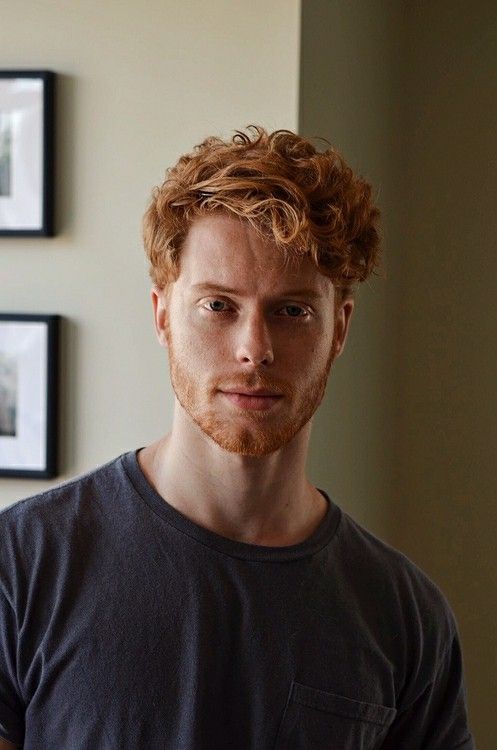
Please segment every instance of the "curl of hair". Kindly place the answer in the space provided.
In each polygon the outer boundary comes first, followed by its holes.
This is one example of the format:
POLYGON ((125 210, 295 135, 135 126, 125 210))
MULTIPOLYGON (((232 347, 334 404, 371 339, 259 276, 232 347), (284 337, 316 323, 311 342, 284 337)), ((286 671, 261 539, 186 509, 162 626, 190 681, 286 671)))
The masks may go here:
POLYGON ((143 238, 153 284, 162 289, 178 277, 182 244, 194 219, 213 211, 229 213, 249 222, 262 237, 272 241, 282 253, 284 262, 296 262, 308 254, 320 271, 331 279, 342 298, 353 295, 355 284, 363 281, 376 271, 380 259, 379 210, 374 204, 371 185, 352 171, 338 151, 332 147, 319 153, 310 141, 285 129, 269 133, 261 126, 249 125, 246 133, 238 130, 229 142, 216 137, 208 137, 167 171, 164 182, 154 190, 143 220, 143 238))

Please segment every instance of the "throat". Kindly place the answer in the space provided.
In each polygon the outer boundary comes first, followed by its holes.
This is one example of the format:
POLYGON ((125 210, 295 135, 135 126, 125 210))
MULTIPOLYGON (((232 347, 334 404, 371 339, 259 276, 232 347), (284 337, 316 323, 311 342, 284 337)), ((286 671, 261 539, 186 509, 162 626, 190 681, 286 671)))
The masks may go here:
POLYGON ((276 547, 290 546, 305 542, 315 533, 325 518, 328 508, 327 500, 316 488, 312 488, 305 507, 303 518, 300 522, 284 524, 285 528, 266 530, 261 530, 252 533, 246 530, 236 533, 222 533, 220 534, 239 542, 261 546, 276 547))
POLYGON ((164 471, 164 462, 159 460, 160 444, 155 444, 138 452, 137 459, 143 475, 154 490, 166 502, 194 523, 221 536, 235 541, 258 546, 277 547, 291 546, 304 542, 313 535, 325 518, 328 507, 327 499, 310 483, 306 482, 301 499, 292 498, 293 502, 280 502, 278 508, 274 497, 258 509, 245 506, 237 497, 220 498, 217 494, 211 496, 204 485, 204 493, 200 498, 197 492, 188 491, 188 486, 174 481, 174 472, 164 471))

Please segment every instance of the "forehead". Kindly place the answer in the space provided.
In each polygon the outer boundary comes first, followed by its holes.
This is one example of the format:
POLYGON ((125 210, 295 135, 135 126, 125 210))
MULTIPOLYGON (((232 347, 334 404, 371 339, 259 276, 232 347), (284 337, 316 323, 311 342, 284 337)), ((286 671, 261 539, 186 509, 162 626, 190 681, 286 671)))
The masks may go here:
POLYGON ((213 214, 199 217, 192 223, 182 249, 180 263, 180 274, 178 280, 182 286, 188 287, 209 282, 215 282, 225 286, 242 286, 246 293, 267 291, 271 292, 297 286, 312 289, 328 300, 333 291, 331 281, 318 270, 312 260, 305 256, 296 263, 284 265, 282 253, 273 242, 263 239, 249 223, 236 217, 223 214, 213 214))

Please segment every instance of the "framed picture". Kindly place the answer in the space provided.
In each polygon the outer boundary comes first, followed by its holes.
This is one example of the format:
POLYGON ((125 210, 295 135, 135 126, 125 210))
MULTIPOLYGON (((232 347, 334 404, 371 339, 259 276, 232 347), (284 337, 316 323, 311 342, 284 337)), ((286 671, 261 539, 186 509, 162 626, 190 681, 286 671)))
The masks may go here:
POLYGON ((17 477, 48 478, 56 476, 57 391, 59 315, 0 314, 0 476, 17 477))
POLYGON ((52 236, 54 232, 53 220, 54 170, 54 102, 55 74, 50 71, 12 71, 0 70, 0 236, 52 236))

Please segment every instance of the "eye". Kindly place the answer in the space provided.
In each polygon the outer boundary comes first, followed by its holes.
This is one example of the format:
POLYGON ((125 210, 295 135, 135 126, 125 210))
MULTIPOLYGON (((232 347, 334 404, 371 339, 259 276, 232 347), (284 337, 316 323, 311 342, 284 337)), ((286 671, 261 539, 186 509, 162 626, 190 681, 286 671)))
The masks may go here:
MULTIPOLYGON (((219 299, 213 299, 206 302, 203 306, 203 308, 210 312, 220 315, 229 313, 230 312, 228 304, 226 301, 219 299)), ((282 310, 286 310, 288 314, 283 314, 282 317, 292 318, 295 319, 300 318, 305 319, 311 314, 303 307, 299 305, 289 304, 279 309, 282 310)))
POLYGON ((297 305, 286 305, 283 309, 297 311, 297 314, 291 314, 287 316, 290 317, 294 317, 292 318, 300 317, 304 317, 308 316, 309 312, 302 307, 297 305))
POLYGON ((213 309, 209 306, 214 305, 226 305, 227 303, 222 300, 216 299, 209 301, 205 304, 210 307, 207 308, 210 312, 219 313, 221 313, 228 312, 224 309, 219 309, 219 306, 217 309, 213 309))

